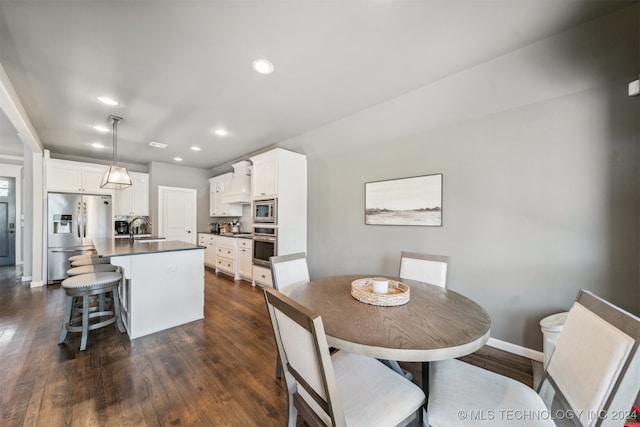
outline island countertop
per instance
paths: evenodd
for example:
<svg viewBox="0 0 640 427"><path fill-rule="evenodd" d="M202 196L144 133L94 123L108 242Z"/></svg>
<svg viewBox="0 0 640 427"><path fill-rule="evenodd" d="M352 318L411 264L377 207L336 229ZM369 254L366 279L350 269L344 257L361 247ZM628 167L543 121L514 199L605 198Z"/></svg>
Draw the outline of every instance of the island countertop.
<svg viewBox="0 0 640 427"><path fill-rule="evenodd" d="M189 243L173 240L135 240L132 242L128 239L102 238L96 238L92 240L99 257L111 257L146 254L153 253L204 249L204 247Z"/></svg>

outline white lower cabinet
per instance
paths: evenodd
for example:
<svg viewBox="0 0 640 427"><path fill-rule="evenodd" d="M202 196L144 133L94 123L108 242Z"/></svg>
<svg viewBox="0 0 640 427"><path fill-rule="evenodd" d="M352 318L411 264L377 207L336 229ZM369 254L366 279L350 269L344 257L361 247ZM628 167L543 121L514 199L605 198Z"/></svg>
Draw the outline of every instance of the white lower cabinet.
<svg viewBox="0 0 640 427"><path fill-rule="evenodd" d="M252 239L238 239L237 252L237 261L238 273L241 278L246 280L251 281L253 276L252 262L253 258L253 243Z"/></svg>
<svg viewBox="0 0 640 427"><path fill-rule="evenodd" d="M253 278L252 282L253 286L259 285L262 286L266 286L273 287L273 283L272 279L271 270L268 268L256 265L253 265L252 269L253 271Z"/></svg>
<svg viewBox="0 0 640 427"><path fill-rule="evenodd" d="M215 238L215 268L217 273L223 273L230 276L235 280L244 280L251 281L253 276L252 261L253 257L252 244L252 239L230 237L217 235Z"/></svg>
<svg viewBox="0 0 640 427"><path fill-rule="evenodd" d="M216 268L216 253L215 242L216 236L212 234L204 233L198 233L198 244L201 246L205 246L205 251L204 260L205 266L212 268Z"/></svg>
<svg viewBox="0 0 640 427"><path fill-rule="evenodd" d="M236 267L236 239L231 237L218 236L216 240L216 272L222 272L231 276L235 279L239 278Z"/></svg>

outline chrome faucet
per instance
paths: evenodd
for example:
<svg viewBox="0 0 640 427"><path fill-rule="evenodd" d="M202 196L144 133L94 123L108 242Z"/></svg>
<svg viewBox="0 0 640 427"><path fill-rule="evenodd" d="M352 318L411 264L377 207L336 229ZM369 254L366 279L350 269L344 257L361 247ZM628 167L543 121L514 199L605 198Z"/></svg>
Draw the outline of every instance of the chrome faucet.
<svg viewBox="0 0 640 427"><path fill-rule="evenodd" d="M134 217L129 223L129 237L132 242L134 239L133 226L134 228L134 222L138 220L142 220L146 223L149 228L153 225L151 223L147 218L143 217Z"/></svg>

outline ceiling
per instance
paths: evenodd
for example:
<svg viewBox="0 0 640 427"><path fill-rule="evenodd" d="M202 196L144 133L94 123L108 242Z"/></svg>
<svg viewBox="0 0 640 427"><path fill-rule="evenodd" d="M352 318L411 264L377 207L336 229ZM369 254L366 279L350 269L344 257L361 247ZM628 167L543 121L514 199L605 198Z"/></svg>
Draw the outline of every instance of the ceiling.
<svg viewBox="0 0 640 427"><path fill-rule="evenodd" d="M110 160L112 136L91 129L96 123L111 127L106 118L112 113L124 118L118 127L118 154L121 161L144 164L154 161L204 168L219 166L419 88L444 77L489 60L580 23L628 5L635 1L599 0L440 0L406 1L399 0L289 1L112 1L0 0L0 61L43 146L56 155ZM0 154L21 155L21 144L10 121L0 113ZM273 61L276 72L267 76L255 73L251 67L252 60L263 57ZM99 103L94 97L107 94L121 102L114 108ZM149 147L150 140L169 144L165 150ZM219 126L229 131L223 138L211 132ZM90 144L101 141L106 147L97 151ZM199 146L201 151L191 151L190 146Z"/></svg>

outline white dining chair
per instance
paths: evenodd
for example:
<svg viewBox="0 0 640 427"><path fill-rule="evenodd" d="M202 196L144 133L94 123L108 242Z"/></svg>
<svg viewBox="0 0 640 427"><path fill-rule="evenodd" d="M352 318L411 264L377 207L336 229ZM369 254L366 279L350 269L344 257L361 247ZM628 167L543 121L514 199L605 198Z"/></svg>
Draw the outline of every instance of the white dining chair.
<svg viewBox="0 0 640 427"><path fill-rule="evenodd" d="M581 290L570 311L537 391L509 378L457 360L431 362L427 416L429 425L434 427L478 425L503 426L539 426L574 425L589 427L622 426L640 390L640 319L618 308L589 292Z"/></svg>
<svg viewBox="0 0 640 427"><path fill-rule="evenodd" d="M399 275L400 279L407 279L430 283L441 287L446 288L448 266L449 260L449 256L425 254L412 252L402 251L401 254ZM399 374L411 380L412 376L411 372L401 367L397 361L393 360L382 360L380 361Z"/></svg>
<svg viewBox="0 0 640 427"><path fill-rule="evenodd" d="M297 253L270 257L271 270L274 287L282 293L288 295L299 285L306 283L310 280L306 258L306 253ZM282 369L279 358L276 362L276 377L281 379L282 373Z"/></svg>
<svg viewBox="0 0 640 427"><path fill-rule="evenodd" d="M450 260L449 256L425 254L402 251L401 254L399 278L425 282L446 288L447 282L448 265Z"/></svg>
<svg viewBox="0 0 640 427"><path fill-rule="evenodd" d="M395 374L373 358L341 350L330 354L321 316L312 312L275 289L265 288L264 293L286 381L288 396L288 427L295 427L298 412L310 426L390 426L405 425L417 419L420 423L425 396L421 388L402 377Z"/></svg>
<svg viewBox="0 0 640 427"><path fill-rule="evenodd" d="M287 295L299 285L306 283L310 280L307 262L305 252L270 257L270 262L274 288Z"/></svg>

